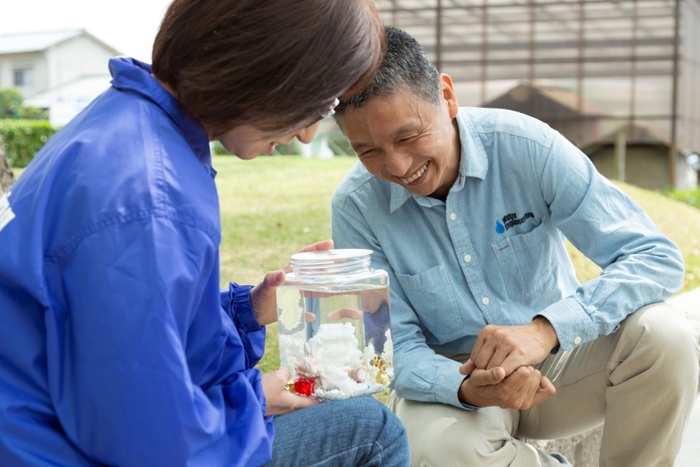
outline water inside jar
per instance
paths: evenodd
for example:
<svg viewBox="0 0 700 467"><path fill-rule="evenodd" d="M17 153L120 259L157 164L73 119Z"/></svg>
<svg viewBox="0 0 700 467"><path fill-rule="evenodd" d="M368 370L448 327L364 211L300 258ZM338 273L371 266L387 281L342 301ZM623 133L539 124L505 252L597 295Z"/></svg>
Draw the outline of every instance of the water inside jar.
<svg viewBox="0 0 700 467"><path fill-rule="evenodd" d="M307 392L312 387L314 396L320 399L335 400L380 392L386 388L393 377L393 350L390 327L389 286L367 284L337 285L320 284L284 285L279 287L277 292L278 310L278 323L281 364L288 367L295 382L304 382L296 386Z"/></svg>

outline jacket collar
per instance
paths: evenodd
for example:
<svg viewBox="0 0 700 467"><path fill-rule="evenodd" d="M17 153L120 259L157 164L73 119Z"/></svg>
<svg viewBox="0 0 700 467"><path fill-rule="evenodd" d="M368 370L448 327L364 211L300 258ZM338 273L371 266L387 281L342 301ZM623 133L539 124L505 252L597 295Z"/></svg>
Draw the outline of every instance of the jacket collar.
<svg viewBox="0 0 700 467"><path fill-rule="evenodd" d="M110 72L113 78L111 82L113 87L119 90L135 93L151 101L163 110L175 124L197 157L213 175L208 136L201 124L191 116L172 94L171 94L151 75L152 69L150 65L129 57L119 57L110 59L109 66Z"/></svg>

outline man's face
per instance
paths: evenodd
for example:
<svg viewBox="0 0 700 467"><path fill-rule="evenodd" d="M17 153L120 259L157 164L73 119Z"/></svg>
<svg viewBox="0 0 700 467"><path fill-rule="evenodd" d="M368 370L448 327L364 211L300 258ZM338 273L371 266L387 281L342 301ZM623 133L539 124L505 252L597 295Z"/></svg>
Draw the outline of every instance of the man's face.
<svg viewBox="0 0 700 467"><path fill-rule="evenodd" d="M365 106L348 110L340 119L340 124L362 163L370 173L384 180L401 185L414 194L445 199L458 174L460 147L457 124L453 120L458 112L458 108L451 82L447 75L441 75L442 98L437 104L415 97L406 90L399 90L393 97L372 97Z"/></svg>

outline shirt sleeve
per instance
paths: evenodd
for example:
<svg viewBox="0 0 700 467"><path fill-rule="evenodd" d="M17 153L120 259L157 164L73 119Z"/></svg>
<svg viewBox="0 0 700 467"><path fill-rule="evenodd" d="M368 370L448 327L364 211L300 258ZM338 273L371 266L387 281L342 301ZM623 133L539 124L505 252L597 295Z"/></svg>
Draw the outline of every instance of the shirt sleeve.
<svg viewBox="0 0 700 467"><path fill-rule="evenodd" d="M600 276L581 285L573 295L551 305L539 313L551 322L558 336L562 350L569 350L583 343L614 332L625 317L645 305L664 300L679 289L682 283L684 266L680 251L668 238L662 235L642 208L628 196L598 173L589 159L569 141L557 133L547 155L541 161L537 169L542 194L550 209L552 223L584 254L603 269Z"/></svg>
<svg viewBox="0 0 700 467"><path fill-rule="evenodd" d="M390 314L395 366L396 371L391 386L400 397L418 401L448 404L466 410L474 410L473 406L462 404L458 397L458 390L465 377L459 371L460 363L438 354L427 345L419 319L400 286L395 274L376 239L357 208L346 198L342 201L335 199L332 208L332 236L336 248L365 248L373 250L371 267L384 269L389 275L391 294L391 310Z"/></svg>
<svg viewBox="0 0 700 467"><path fill-rule="evenodd" d="M263 356L265 348L265 328L259 324L253 310L250 298L250 292L253 287L252 285L239 285L234 282L230 282L228 290L221 290L221 305L232 320L237 329L244 347L248 361L247 365L250 369L257 364Z"/></svg>
<svg viewBox="0 0 700 467"><path fill-rule="evenodd" d="M253 342L242 344L236 327L221 306L218 279L218 249L214 241L199 229L164 217L152 217L104 227L86 237L57 268L56 303L47 315L48 377L52 402L66 436L86 455L100 464L139 466L170 465L217 465L238 466L261 465L270 459L273 434L271 419L265 419L265 400L259 371L251 367Z"/></svg>

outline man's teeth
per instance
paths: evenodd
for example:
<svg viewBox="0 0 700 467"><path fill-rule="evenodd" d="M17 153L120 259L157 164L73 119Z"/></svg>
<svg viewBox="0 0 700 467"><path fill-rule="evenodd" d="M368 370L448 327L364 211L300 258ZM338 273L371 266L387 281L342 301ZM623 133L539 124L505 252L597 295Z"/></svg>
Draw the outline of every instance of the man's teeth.
<svg viewBox="0 0 700 467"><path fill-rule="evenodd" d="M419 170L410 177L406 178L400 178L401 182L404 184L409 184L419 178L425 171L427 167L428 163L427 161Z"/></svg>

